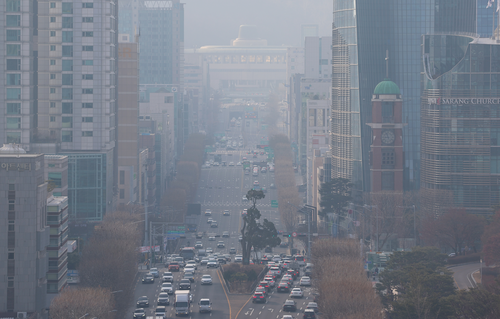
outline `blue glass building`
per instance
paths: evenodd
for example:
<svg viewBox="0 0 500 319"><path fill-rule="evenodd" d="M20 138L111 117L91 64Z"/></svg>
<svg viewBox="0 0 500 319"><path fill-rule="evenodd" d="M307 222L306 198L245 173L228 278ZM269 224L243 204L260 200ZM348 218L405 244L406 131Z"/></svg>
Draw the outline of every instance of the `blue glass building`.
<svg viewBox="0 0 500 319"><path fill-rule="evenodd" d="M365 124L371 122L371 99L374 88L386 75L386 53L388 53L388 76L400 87L403 100L403 122L407 124L403 132L403 141L405 157L404 166L404 190L414 190L420 188L420 105L422 64L421 45L422 34L445 33L461 33L472 34L476 32L476 12L477 4L475 0L382 0L378 1L362 0L333 0L332 58L333 62L332 89L332 127L331 131L332 177L341 177L351 179L358 191L370 191L370 173L369 152L371 141L371 129Z"/></svg>

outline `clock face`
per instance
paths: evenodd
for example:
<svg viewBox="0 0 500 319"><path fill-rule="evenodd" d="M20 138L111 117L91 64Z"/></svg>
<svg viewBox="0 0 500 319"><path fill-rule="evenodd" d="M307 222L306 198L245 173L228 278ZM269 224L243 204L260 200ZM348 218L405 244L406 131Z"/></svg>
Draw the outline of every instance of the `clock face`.
<svg viewBox="0 0 500 319"><path fill-rule="evenodd" d="M394 133L391 131L384 131L383 133L382 131L381 139L384 144L392 144L394 142L395 138Z"/></svg>

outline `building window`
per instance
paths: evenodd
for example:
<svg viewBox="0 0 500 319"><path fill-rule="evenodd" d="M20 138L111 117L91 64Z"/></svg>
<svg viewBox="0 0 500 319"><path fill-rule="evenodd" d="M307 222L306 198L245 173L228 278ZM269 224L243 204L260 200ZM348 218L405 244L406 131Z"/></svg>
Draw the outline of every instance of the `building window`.
<svg viewBox="0 0 500 319"><path fill-rule="evenodd" d="M9 41L20 41L21 39L21 30L6 30L6 40Z"/></svg>
<svg viewBox="0 0 500 319"><path fill-rule="evenodd" d="M62 71L73 71L73 60L62 60Z"/></svg>
<svg viewBox="0 0 500 319"><path fill-rule="evenodd" d="M50 65L56 65L56 60L50 60Z"/></svg>
<svg viewBox="0 0 500 319"><path fill-rule="evenodd" d="M82 117L82 122L90 123L93 122L93 117Z"/></svg>
<svg viewBox="0 0 500 319"><path fill-rule="evenodd" d="M392 123L394 122L393 118L394 114L394 103L392 102L382 102L382 111L383 123Z"/></svg>
<svg viewBox="0 0 500 319"><path fill-rule="evenodd" d="M73 42L73 31L62 31L62 42L71 43Z"/></svg>
<svg viewBox="0 0 500 319"><path fill-rule="evenodd" d="M55 122L56 121L56 117L54 116L50 116L50 122Z"/></svg>
<svg viewBox="0 0 500 319"><path fill-rule="evenodd" d="M84 2L83 4L82 2L82 8L93 8L93 3L88 2Z"/></svg>
<svg viewBox="0 0 500 319"><path fill-rule="evenodd" d="M82 33L82 37L93 37L93 31L83 31Z"/></svg>
<svg viewBox="0 0 500 319"><path fill-rule="evenodd" d="M62 5L62 13L65 14L73 14L73 3L71 2L63 2Z"/></svg>
<svg viewBox="0 0 500 319"><path fill-rule="evenodd" d="M54 102L50 102L50 108L55 108L56 107L56 103Z"/></svg>
<svg viewBox="0 0 500 319"><path fill-rule="evenodd" d="M56 51L56 46L54 45L50 45L50 51Z"/></svg>
<svg viewBox="0 0 500 319"><path fill-rule="evenodd" d="M6 11L9 12L20 12L20 7L21 5L20 0L7 0L6 3Z"/></svg>
<svg viewBox="0 0 500 319"><path fill-rule="evenodd" d="M7 100L20 100L21 98L21 88L8 88L6 89L7 95Z"/></svg>
<svg viewBox="0 0 500 319"><path fill-rule="evenodd" d="M7 80L7 85L21 85L21 74L6 74Z"/></svg>
<svg viewBox="0 0 500 319"><path fill-rule="evenodd" d="M55 23L56 21L56 17L50 17L50 21L51 23Z"/></svg>
<svg viewBox="0 0 500 319"><path fill-rule="evenodd" d="M91 88L86 88L82 89L82 94L93 94L93 89Z"/></svg>
<svg viewBox="0 0 500 319"><path fill-rule="evenodd" d="M51 79L56 79L56 74L50 74L50 79L53 80Z"/></svg>
<svg viewBox="0 0 500 319"><path fill-rule="evenodd" d="M394 172L382 172L382 177L381 184L382 190L394 190Z"/></svg>
<svg viewBox="0 0 500 319"><path fill-rule="evenodd" d="M71 117L62 117L62 128L72 128L73 120L73 118Z"/></svg>
<svg viewBox="0 0 500 319"><path fill-rule="evenodd" d="M83 23L93 23L93 17L83 17L82 20Z"/></svg>
<svg viewBox="0 0 500 319"><path fill-rule="evenodd" d="M93 108L93 103L82 103L82 108Z"/></svg>
<svg viewBox="0 0 500 319"><path fill-rule="evenodd" d="M7 56L20 56L21 46L20 44L7 44L6 46L7 52Z"/></svg>
<svg viewBox="0 0 500 319"><path fill-rule="evenodd" d="M390 168L394 167L395 163L395 152L392 150L382 150L382 168Z"/></svg>
<svg viewBox="0 0 500 319"><path fill-rule="evenodd" d="M19 117L7 117L7 123L6 128L9 129L20 129L21 127L21 118Z"/></svg>
<svg viewBox="0 0 500 319"><path fill-rule="evenodd" d="M67 100L72 100L73 98L73 89L71 88L62 88L62 99Z"/></svg>
<svg viewBox="0 0 500 319"><path fill-rule="evenodd" d="M62 173L50 173L49 171L48 176L49 182L52 182L55 186L57 188L61 188L62 186L62 181L61 183L62 177Z"/></svg>
<svg viewBox="0 0 500 319"><path fill-rule="evenodd" d="M56 92L56 88L50 88L50 94L55 94Z"/></svg>
<svg viewBox="0 0 500 319"><path fill-rule="evenodd" d="M73 105L72 103L64 102L62 104L62 114L72 114L73 112Z"/></svg>
<svg viewBox="0 0 500 319"><path fill-rule="evenodd" d="M92 137L93 135L93 131L82 131L82 137Z"/></svg>
<svg viewBox="0 0 500 319"><path fill-rule="evenodd" d="M8 71L13 70L21 70L21 60L19 59L7 59L7 69Z"/></svg>
<svg viewBox="0 0 500 319"><path fill-rule="evenodd" d="M93 60L82 60L82 65L92 66L93 64Z"/></svg>
<svg viewBox="0 0 500 319"><path fill-rule="evenodd" d="M93 46L82 46L82 51L93 51Z"/></svg>
<svg viewBox="0 0 500 319"><path fill-rule="evenodd" d="M173 96L165 96L164 99L164 103L173 103Z"/></svg>
<svg viewBox="0 0 500 319"><path fill-rule="evenodd" d="M73 74L62 74L62 85L73 85Z"/></svg>
<svg viewBox="0 0 500 319"><path fill-rule="evenodd" d="M7 143L11 143L20 144L21 142L21 132L7 132Z"/></svg>
<svg viewBox="0 0 500 319"><path fill-rule="evenodd" d="M19 27L20 25L20 15L7 15L6 18L6 26L9 27Z"/></svg>
<svg viewBox="0 0 500 319"><path fill-rule="evenodd" d="M50 4L50 8L56 8L56 3L55 2L51 2Z"/></svg>
<svg viewBox="0 0 500 319"><path fill-rule="evenodd" d="M85 80L93 80L93 74L82 74L82 79Z"/></svg>
<svg viewBox="0 0 500 319"><path fill-rule="evenodd" d="M50 37L55 37L56 35L56 31L50 31Z"/></svg>
<svg viewBox="0 0 500 319"><path fill-rule="evenodd" d="M120 189L120 196L119 194L120 198L120 199L124 199L125 197L124 192L125 194L125 190L124 189Z"/></svg>
<svg viewBox="0 0 500 319"><path fill-rule="evenodd" d="M73 132L71 131L62 131L62 138L61 136L62 142L72 142Z"/></svg>
<svg viewBox="0 0 500 319"><path fill-rule="evenodd" d="M63 17L62 20L62 28L73 28L73 17Z"/></svg>
<svg viewBox="0 0 500 319"><path fill-rule="evenodd" d="M7 103L7 115L12 115L21 114L21 104L19 103Z"/></svg>
<svg viewBox="0 0 500 319"><path fill-rule="evenodd" d="M124 185L125 181L125 171L121 170L120 171L120 184L123 185Z"/></svg>

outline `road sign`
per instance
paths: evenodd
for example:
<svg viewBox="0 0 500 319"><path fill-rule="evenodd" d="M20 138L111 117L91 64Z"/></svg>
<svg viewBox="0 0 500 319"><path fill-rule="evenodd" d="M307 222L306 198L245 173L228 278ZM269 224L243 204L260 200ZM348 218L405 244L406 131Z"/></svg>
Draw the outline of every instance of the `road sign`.
<svg viewBox="0 0 500 319"><path fill-rule="evenodd" d="M271 200L271 207L276 208L278 207L278 201L276 200Z"/></svg>
<svg viewBox="0 0 500 319"><path fill-rule="evenodd" d="M292 232L292 237L295 237L293 238L297 237L297 233L296 232Z"/></svg>

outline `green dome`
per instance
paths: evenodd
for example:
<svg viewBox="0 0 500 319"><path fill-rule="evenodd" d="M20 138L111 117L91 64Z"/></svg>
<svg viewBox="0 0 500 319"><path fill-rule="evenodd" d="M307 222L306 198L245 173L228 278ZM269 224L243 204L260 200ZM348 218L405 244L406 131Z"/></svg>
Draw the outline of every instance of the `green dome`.
<svg viewBox="0 0 500 319"><path fill-rule="evenodd" d="M373 94L378 95L401 95L400 90L398 86L393 82L386 78L386 79L378 84L375 89Z"/></svg>

